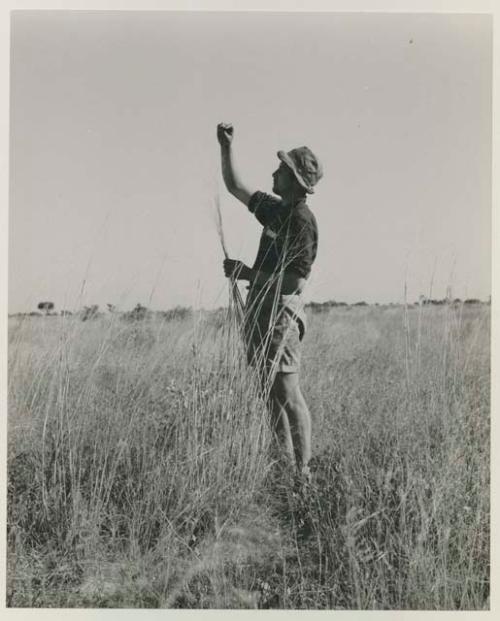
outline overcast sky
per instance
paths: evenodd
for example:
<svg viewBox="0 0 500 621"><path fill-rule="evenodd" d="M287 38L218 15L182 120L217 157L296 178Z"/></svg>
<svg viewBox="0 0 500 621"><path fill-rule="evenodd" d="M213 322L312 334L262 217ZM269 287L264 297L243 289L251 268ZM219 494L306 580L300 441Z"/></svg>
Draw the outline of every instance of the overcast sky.
<svg viewBox="0 0 500 621"><path fill-rule="evenodd" d="M261 225L223 189L215 130L218 121L235 123L234 147L241 172L250 187L270 191L277 151L307 144L322 160L325 173L309 203L319 223L319 251L307 293L308 299L379 302L402 301L406 281L411 302L421 293L443 298L449 285L454 296L487 298L490 294L491 144L491 19L483 15L294 14L42 12L15 14L12 22L9 312L32 310L40 300L52 300L58 309L110 302L126 310L139 302L155 308L188 305L211 307L227 303L227 291L214 216L214 198L220 193L226 239L231 255L251 264L255 257Z"/></svg>

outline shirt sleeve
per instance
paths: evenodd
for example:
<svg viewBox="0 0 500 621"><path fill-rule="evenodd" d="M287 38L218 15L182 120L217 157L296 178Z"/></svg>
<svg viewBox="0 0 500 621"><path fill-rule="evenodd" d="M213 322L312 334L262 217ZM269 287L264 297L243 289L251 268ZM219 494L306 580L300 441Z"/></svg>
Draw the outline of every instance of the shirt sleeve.
<svg viewBox="0 0 500 621"><path fill-rule="evenodd" d="M308 219L304 217L296 217L291 219L287 239L287 244L285 262L285 270L291 270L297 273L303 278L307 278L310 274L312 265L315 259L316 248L317 244L317 230L313 223Z"/></svg>
<svg viewBox="0 0 500 621"><path fill-rule="evenodd" d="M258 221L264 226L266 226L276 214L276 210L281 206L281 201L272 195L260 191L256 191L251 197L248 204L249 211L254 214Z"/></svg>

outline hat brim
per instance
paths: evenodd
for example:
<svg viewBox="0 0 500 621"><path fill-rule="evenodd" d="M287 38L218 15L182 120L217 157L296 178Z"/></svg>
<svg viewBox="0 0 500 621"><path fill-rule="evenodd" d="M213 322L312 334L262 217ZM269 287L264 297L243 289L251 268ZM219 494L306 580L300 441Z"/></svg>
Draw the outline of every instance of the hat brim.
<svg viewBox="0 0 500 621"><path fill-rule="evenodd" d="M288 155L287 153L282 150L277 152L278 158L288 166L293 172L297 180L301 186L305 189L307 193L313 194L314 190L311 186L306 183L305 182L297 170L293 161Z"/></svg>

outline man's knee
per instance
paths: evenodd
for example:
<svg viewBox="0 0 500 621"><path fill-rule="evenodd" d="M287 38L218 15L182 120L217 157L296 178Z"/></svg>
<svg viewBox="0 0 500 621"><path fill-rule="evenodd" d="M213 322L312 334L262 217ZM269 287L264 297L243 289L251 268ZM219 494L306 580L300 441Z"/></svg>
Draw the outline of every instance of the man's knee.
<svg viewBox="0 0 500 621"><path fill-rule="evenodd" d="M271 392L273 399L279 401L283 405L293 403L296 401L299 395L299 382L298 373L288 373L278 372L276 375Z"/></svg>

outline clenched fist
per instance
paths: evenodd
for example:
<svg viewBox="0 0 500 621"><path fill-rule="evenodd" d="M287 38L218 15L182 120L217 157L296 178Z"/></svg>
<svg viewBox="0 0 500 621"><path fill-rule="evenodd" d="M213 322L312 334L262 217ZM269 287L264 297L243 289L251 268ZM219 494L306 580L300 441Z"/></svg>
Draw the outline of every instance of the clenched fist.
<svg viewBox="0 0 500 621"><path fill-rule="evenodd" d="M228 123L219 123L217 126L217 136L220 146L229 146L232 142L234 131L232 124Z"/></svg>
<svg viewBox="0 0 500 621"><path fill-rule="evenodd" d="M225 276L237 280L250 280L251 270L242 261L230 259L229 258L224 260L223 264L224 272Z"/></svg>

